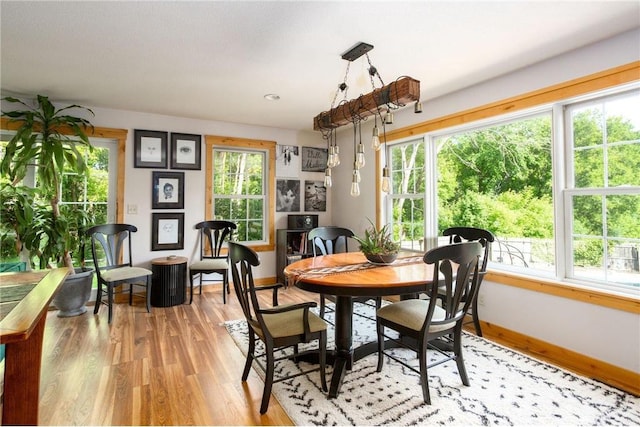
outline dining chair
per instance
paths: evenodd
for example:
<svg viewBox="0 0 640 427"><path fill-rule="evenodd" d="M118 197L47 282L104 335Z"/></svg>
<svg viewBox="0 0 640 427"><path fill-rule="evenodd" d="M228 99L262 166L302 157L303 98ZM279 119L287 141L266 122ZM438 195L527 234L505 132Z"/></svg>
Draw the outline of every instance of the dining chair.
<svg viewBox="0 0 640 427"><path fill-rule="evenodd" d="M348 252L348 240L354 236L353 231L347 228L332 226L317 227L309 231L307 240L311 241L313 256L325 255L344 252ZM336 298L327 294L320 294L320 308L319 315L324 318L326 309L326 298L334 302ZM381 307L381 297L354 297L352 301L367 304L369 300L374 299L376 309Z"/></svg>
<svg viewBox="0 0 640 427"><path fill-rule="evenodd" d="M451 360L456 360L458 371L464 385L470 385L464 364L462 352L462 330L464 318L479 285L478 261L482 251L481 243L475 242L465 242L438 247L425 253L423 261L434 266L433 279L426 287L427 294L433 297L426 299L410 299L392 303L379 309L376 316L378 355L377 373L382 370L385 355L419 374L425 403L431 404L428 382L427 369ZM385 350L385 339L417 352L419 363L419 370ZM452 352L447 352L432 344L435 340L446 340L452 344ZM432 349L444 357L430 364L427 363L427 349ZM401 338L394 338L385 334L385 327L398 332ZM437 298L439 286L445 286L444 298Z"/></svg>
<svg viewBox="0 0 640 427"><path fill-rule="evenodd" d="M442 234L449 237L449 244L463 242L477 241L482 245L483 249L479 263L479 271L478 290L475 295L468 313L472 318L472 322L467 323L473 323L477 335L483 337L481 326L478 315L478 297L481 285L486 272L488 261L490 257L491 245L495 238L493 234L489 231L484 229L471 227L451 227L444 230Z"/></svg>
<svg viewBox="0 0 640 427"><path fill-rule="evenodd" d="M145 268L133 267L132 252L132 233L137 231L137 226L126 224L104 224L89 227L84 234L90 238L92 256L97 278L97 294L94 309L94 314L98 313L100 307L103 303L108 306L108 323L112 323L112 318L114 294L114 287L129 283L129 305L132 305L133 293L133 285L146 288L146 308L148 313L152 310L150 302L152 281L152 271ZM108 301L103 302L102 295L106 291Z"/></svg>
<svg viewBox="0 0 640 427"><path fill-rule="evenodd" d="M226 304L227 296L230 292L228 276L228 271L229 267L227 254L222 253L223 244L231 238L233 232L238 226L234 223L229 221L219 220L209 220L196 223L195 228L199 234L200 255L198 260L193 262L189 266L190 292L190 298L189 305L193 302L194 277L199 275L199 293L202 294L202 286L205 281L211 282L218 281L213 279L205 279L205 275L212 274L217 274L221 276L223 288L223 303Z"/></svg>
<svg viewBox="0 0 640 427"><path fill-rule="evenodd" d="M318 306L316 302L308 302L280 305L276 307L262 307L259 302L253 276L253 268L260 265L260 260L256 252L240 243L228 242L232 278L237 298L242 308L248 326L249 343L246 361L241 381L246 381L253 362L257 363L265 373L265 383L260 410L261 415L265 413L268 408L272 385L308 373L319 371L322 390L327 391L325 374L327 333L327 324L308 309ZM303 356L310 353L319 353L319 366L299 373L287 375L274 379L275 363L286 359L297 360L290 355L275 357L275 352L288 347L294 347L294 357ZM298 345L302 343L308 343L318 339L318 348L299 352ZM264 343L265 351L261 354L255 354L257 338ZM266 368L262 362L263 357L266 363Z"/></svg>

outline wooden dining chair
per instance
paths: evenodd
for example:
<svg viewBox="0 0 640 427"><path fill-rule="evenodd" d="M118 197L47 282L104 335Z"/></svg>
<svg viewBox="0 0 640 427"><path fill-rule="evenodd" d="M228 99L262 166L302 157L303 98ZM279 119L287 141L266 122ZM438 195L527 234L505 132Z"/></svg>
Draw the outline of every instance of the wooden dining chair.
<svg viewBox="0 0 640 427"><path fill-rule="evenodd" d="M470 385L464 364L462 352L462 330L464 318L477 291L479 282L478 261L483 249L479 242L468 242L442 246L428 251L423 258L424 263L434 265L433 279L427 286L426 292L433 297L426 299L409 299L387 305L377 310L377 325L378 357L377 372L382 371L385 355L419 374L425 403L431 404L427 369L451 360L456 360L459 375L464 385ZM408 348L418 353L419 370L385 350L385 339L390 340L400 346ZM452 344L452 352L446 352L431 344L435 340L445 340ZM444 357L428 365L427 361L427 348L437 352ZM402 338L398 339L386 335L385 328L397 331ZM439 286L445 286L444 298L438 298Z"/></svg>
<svg viewBox="0 0 640 427"><path fill-rule="evenodd" d="M456 243L477 241L482 245L483 249L479 263L479 272L478 289L472 301L468 314L472 317L472 321L467 323L473 323L477 336L483 336L478 314L478 296L483 279L486 273L487 264L490 257L491 245L495 238L493 234L489 231L484 229L471 227L451 227L444 230L442 234L449 237L449 244Z"/></svg>
<svg viewBox="0 0 640 427"><path fill-rule="evenodd" d="M191 263L189 267L190 291L190 298L189 305L193 300L194 280L195 276L199 276L199 293L202 294L202 286L205 281L218 281L211 279L205 279L205 275L214 274L221 276L222 283L223 303L226 304L226 297L230 292L228 276L228 255L222 253L222 249L226 241L230 239L233 232L238 226L234 223L229 221L219 220L200 221L194 228L199 231L200 249L200 254L199 259Z"/></svg>
<svg viewBox="0 0 640 427"><path fill-rule="evenodd" d="M132 305L133 293L133 285L146 288L146 308L148 313L152 310L150 302L152 281L152 271L145 268L133 266L132 253L132 233L137 231L137 226L126 224L104 224L89 227L84 234L89 237L91 242L91 251L97 278L97 294L94 309L94 314L98 313L100 307L103 303L108 306L108 323L112 323L112 317L115 287L122 284L129 284L129 305ZM107 301L102 301L103 292L107 293Z"/></svg>
<svg viewBox="0 0 640 427"><path fill-rule="evenodd" d="M231 271L235 292L247 322L249 342L246 361L241 381L246 381L253 362L257 363L265 373L265 385L260 410L261 415L267 411L273 384L316 371L320 371L320 380L323 391L327 391L325 373L327 333L327 324L308 309L318 305L314 302L280 305L276 307L262 307L259 302L253 276L253 268L261 265L257 253L250 248L239 243L228 242ZM294 354L299 357L309 353L319 353L319 366L299 373L284 376L274 379L275 363L284 359L295 360L288 356L275 357L275 352L288 347L294 347ZM306 343L318 339L318 349L298 352L298 344ZM257 338L264 343L265 350L263 354L254 355ZM266 367L261 363L262 358L266 359Z"/></svg>
<svg viewBox="0 0 640 427"><path fill-rule="evenodd" d="M311 241L313 256L333 254L335 253L348 252L348 240L354 236L353 231L347 228L331 226L324 226L312 229L308 234L308 240ZM326 299L336 302L332 295L320 294L320 315L323 319L326 309ZM371 299L375 299L375 307L380 309L381 303L381 297L354 297L352 301L367 304Z"/></svg>

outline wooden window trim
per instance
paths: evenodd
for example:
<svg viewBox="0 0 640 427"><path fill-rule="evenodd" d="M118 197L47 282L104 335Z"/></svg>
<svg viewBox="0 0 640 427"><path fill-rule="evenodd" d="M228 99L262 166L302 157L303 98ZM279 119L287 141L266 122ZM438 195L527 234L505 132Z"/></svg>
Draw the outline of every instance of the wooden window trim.
<svg viewBox="0 0 640 427"><path fill-rule="evenodd" d="M206 178L205 199L205 218L209 219L213 218L212 206L213 196L213 147L236 148L245 148L250 149L263 150L268 153L268 163L269 169L267 174L268 182L268 239L266 244L258 245L249 245L257 252L275 251L275 228L274 224L275 208L275 198L272 193L275 189L275 164L276 142L270 141L221 136L205 135L206 159L206 165L205 174Z"/></svg>
<svg viewBox="0 0 640 427"><path fill-rule="evenodd" d="M634 82L640 81L640 60L627 64L523 94L456 113L436 118L391 131L386 134L387 141L391 141L420 136L435 131L543 105ZM568 283L504 272L490 271L487 275L486 280L561 297L634 313L640 313L640 299L572 285ZM383 204L378 182L376 182L376 205L377 217L381 218ZM381 161L379 151L376 156L376 167L380 168Z"/></svg>
<svg viewBox="0 0 640 427"><path fill-rule="evenodd" d="M92 137L116 140L117 142L118 157L117 161L118 167L117 185L116 192L116 222L120 223L124 222L124 211L125 173L125 155L128 130L124 129L101 127L94 127L85 130L88 137ZM21 121L13 121L7 118L0 118L0 129L9 130L13 131L18 130L21 125ZM61 134L72 134L72 130L61 129Z"/></svg>

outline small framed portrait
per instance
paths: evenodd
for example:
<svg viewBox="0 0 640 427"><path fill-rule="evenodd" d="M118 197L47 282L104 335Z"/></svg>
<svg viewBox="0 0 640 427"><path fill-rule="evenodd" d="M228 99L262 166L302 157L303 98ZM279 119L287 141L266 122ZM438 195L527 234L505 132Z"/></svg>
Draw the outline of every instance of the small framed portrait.
<svg viewBox="0 0 640 427"><path fill-rule="evenodd" d="M172 172L154 171L152 175L152 209L184 209L184 172Z"/></svg>
<svg viewBox="0 0 640 427"><path fill-rule="evenodd" d="M155 168L166 169L168 164L167 159L168 132L157 131L141 130L136 129L134 132L134 167L139 168Z"/></svg>
<svg viewBox="0 0 640 427"><path fill-rule="evenodd" d="M201 135L197 135L180 133L171 133L171 153L170 168L172 169L201 170Z"/></svg>
<svg viewBox="0 0 640 427"><path fill-rule="evenodd" d="M184 249L184 213L152 213L152 251L167 250L175 250Z"/></svg>
<svg viewBox="0 0 640 427"><path fill-rule="evenodd" d="M328 151L326 148L306 147L302 147L302 165L301 171L320 172L324 172L326 168L328 155Z"/></svg>
<svg viewBox="0 0 640 427"><path fill-rule="evenodd" d="M276 212L295 212L300 211L300 181L298 180L278 179L276 183Z"/></svg>
<svg viewBox="0 0 640 427"><path fill-rule="evenodd" d="M323 181L315 181L305 180L304 201L304 210L308 212L326 212L326 188Z"/></svg>

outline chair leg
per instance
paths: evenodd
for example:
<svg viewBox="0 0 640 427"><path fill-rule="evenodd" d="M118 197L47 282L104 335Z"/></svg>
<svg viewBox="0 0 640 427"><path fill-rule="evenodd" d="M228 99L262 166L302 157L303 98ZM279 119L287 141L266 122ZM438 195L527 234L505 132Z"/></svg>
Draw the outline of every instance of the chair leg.
<svg viewBox="0 0 640 427"><path fill-rule="evenodd" d="M96 299L94 307L94 315L98 313L100 306L102 303L102 286L104 286L100 283L98 283L98 285Z"/></svg>
<svg viewBox="0 0 640 427"><path fill-rule="evenodd" d="M254 357L255 345L255 335L249 326L249 343L245 365L242 376L242 381L245 382L248 377Z"/></svg>
<svg viewBox="0 0 640 427"><path fill-rule="evenodd" d="M423 395L423 399L425 403L429 405L431 404L429 388L428 382L427 367L427 344L420 341L419 346L419 355L418 353L419 360L420 382L422 387Z"/></svg>
<svg viewBox="0 0 640 427"><path fill-rule="evenodd" d="M383 366L384 356L384 327L378 322L376 322L377 337L377 341L378 359L376 371L381 372Z"/></svg>
<svg viewBox="0 0 640 427"><path fill-rule="evenodd" d="M228 288L227 277L226 273L222 273L223 280L222 282L223 288L222 292L223 296L223 304L226 304L227 300L227 294Z"/></svg>
<svg viewBox="0 0 640 427"><path fill-rule="evenodd" d="M150 313L151 311L151 289L152 283L150 280L151 276L147 276L146 281L146 304L147 312Z"/></svg>
<svg viewBox="0 0 640 427"><path fill-rule="evenodd" d="M319 317L324 318L325 310L325 298L324 294L320 294L320 306Z"/></svg>
<svg viewBox="0 0 640 427"><path fill-rule="evenodd" d="M189 274L190 282L190 299L189 303L191 306L193 299L193 279L194 281L193 273L190 272Z"/></svg>
<svg viewBox="0 0 640 427"><path fill-rule="evenodd" d="M481 326L479 321L478 312L478 295L477 292L472 302L472 317L475 329L477 335L481 337L483 336Z"/></svg>
<svg viewBox="0 0 640 427"><path fill-rule="evenodd" d="M131 306L133 303L133 283L129 283L129 305Z"/></svg>
<svg viewBox="0 0 640 427"><path fill-rule="evenodd" d="M319 354L320 372L322 391L327 392L328 390L325 373L326 361L326 345L327 339L326 332L323 332L320 337L319 342Z"/></svg>
<svg viewBox="0 0 640 427"><path fill-rule="evenodd" d="M108 323L111 324L112 320L113 300L113 287L112 285L108 285L108 291L107 289L108 297Z"/></svg>
<svg viewBox="0 0 640 427"><path fill-rule="evenodd" d="M453 347L459 374L464 385L469 386L470 384L464 363L462 352L461 338L462 324L460 326L456 326L454 333L454 340Z"/></svg>
<svg viewBox="0 0 640 427"><path fill-rule="evenodd" d="M272 386L273 385L274 367L275 361L273 348L269 348L267 345L266 354L266 364L265 383L262 400L260 411L261 415L262 414L266 413L269 403Z"/></svg>

